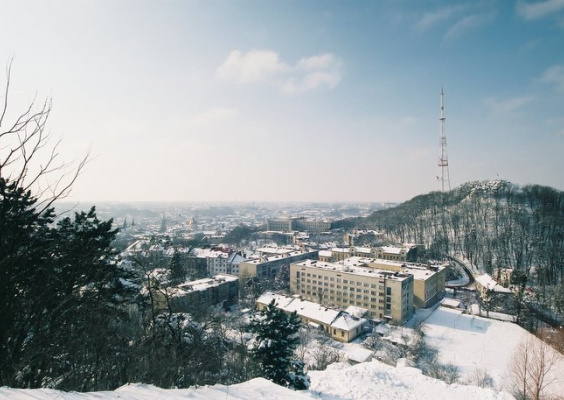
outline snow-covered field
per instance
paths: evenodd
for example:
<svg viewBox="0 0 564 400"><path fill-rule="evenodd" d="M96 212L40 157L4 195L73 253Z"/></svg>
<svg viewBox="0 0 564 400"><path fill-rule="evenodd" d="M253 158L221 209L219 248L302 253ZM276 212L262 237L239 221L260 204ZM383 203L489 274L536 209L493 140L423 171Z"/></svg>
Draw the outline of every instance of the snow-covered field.
<svg viewBox="0 0 564 400"><path fill-rule="evenodd" d="M485 371L493 378L495 387L499 389L511 390L511 383L509 366L515 348L523 339L532 335L517 325L509 322L499 321L461 313L460 311L440 307L424 321L425 340L428 344L439 349L439 362L455 365L459 367L462 381L470 379L477 369ZM546 390L554 395L564 396L564 356L558 353L559 358L553 372L557 380Z"/></svg>

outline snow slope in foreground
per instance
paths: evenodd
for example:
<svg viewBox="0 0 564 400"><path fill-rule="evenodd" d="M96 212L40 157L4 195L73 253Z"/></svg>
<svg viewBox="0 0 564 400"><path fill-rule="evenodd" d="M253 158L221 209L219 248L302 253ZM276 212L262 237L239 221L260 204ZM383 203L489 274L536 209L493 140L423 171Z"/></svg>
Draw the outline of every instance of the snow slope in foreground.
<svg viewBox="0 0 564 400"><path fill-rule="evenodd" d="M450 385L438 380L423 376L419 370L412 368L395 368L376 361L351 366L344 364L334 364L325 371L316 371L310 372L312 383L310 391L297 392L276 385L262 378L257 378L240 384L228 386L220 385L186 389L160 389L150 385L136 384L126 385L113 392L69 393L46 389L18 389L0 388L0 400L27 400L46 399L69 400L113 400L117 398L121 400L173 400L177 399L212 400L238 399L253 400L273 399L277 400L312 399L339 400L360 400L371 399L404 400L414 399L451 400L510 400L514 398L508 394L496 392L492 390L469 386Z"/></svg>
<svg viewBox="0 0 564 400"><path fill-rule="evenodd" d="M114 391L81 393L71 392L64 392L48 389L11 389L4 387L0 388L0 400L37 400L41 399L66 400L165 400L184 400L188 399L197 400L259 400L270 399L277 400L312 399L307 392L296 392L277 385L263 378L256 378L243 383L229 386L221 385L184 389L161 389L151 385L139 384L132 384L123 386Z"/></svg>
<svg viewBox="0 0 564 400"><path fill-rule="evenodd" d="M376 361L368 363L362 363L351 367L346 364L334 364L329 366L326 371L315 371L309 372L312 383L310 389L315 394L321 394L320 398L329 400L346 399L425 400L478 400L509 400L514 398L507 393L471 386L465 386L456 384L450 385L443 382L423 375L419 369L404 367L395 368Z"/></svg>

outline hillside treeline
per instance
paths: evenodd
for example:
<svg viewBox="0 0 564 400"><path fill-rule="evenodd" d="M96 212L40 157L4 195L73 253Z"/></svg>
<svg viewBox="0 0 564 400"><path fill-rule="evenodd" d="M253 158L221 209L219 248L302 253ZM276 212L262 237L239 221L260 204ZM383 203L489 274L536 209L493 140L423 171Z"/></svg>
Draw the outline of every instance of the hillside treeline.
<svg viewBox="0 0 564 400"><path fill-rule="evenodd" d="M418 196L394 208L377 211L367 217L341 221L339 225L347 229L373 229L382 231L390 241L421 244L428 250L426 256L439 259L449 255L461 255L486 272L495 273L498 268L513 267L525 276L528 283L539 288L537 295L541 301L561 292L564 279L564 193L549 187L537 185L518 186L505 181L469 182L447 193L435 192Z"/></svg>

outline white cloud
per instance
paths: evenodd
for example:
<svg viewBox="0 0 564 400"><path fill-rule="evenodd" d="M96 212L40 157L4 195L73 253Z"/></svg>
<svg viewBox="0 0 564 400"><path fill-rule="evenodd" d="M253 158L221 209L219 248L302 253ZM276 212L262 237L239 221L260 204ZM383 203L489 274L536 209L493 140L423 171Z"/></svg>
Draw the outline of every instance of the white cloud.
<svg viewBox="0 0 564 400"><path fill-rule="evenodd" d="M298 67L307 70L315 70L328 68L335 63L335 55L328 53L318 56L314 56L306 58L302 58L298 63Z"/></svg>
<svg viewBox="0 0 564 400"><path fill-rule="evenodd" d="M519 1L516 6L516 12L522 17L527 20L541 19L550 15L558 12L564 8L564 0L547 0L538 2L540 1L533 2Z"/></svg>
<svg viewBox="0 0 564 400"><path fill-rule="evenodd" d="M444 37L445 40L452 40L466 31L473 28L493 21L495 16L495 12L485 13L473 14L465 17L459 20L448 29Z"/></svg>
<svg viewBox="0 0 564 400"><path fill-rule="evenodd" d="M293 75L285 80L281 87L284 92L291 93L296 93L314 90L323 86L333 89L339 84L341 77L341 62L332 54L325 54L302 59L297 64L293 71Z"/></svg>
<svg viewBox="0 0 564 400"><path fill-rule="evenodd" d="M486 99L486 105L492 109L496 112L508 113L518 109L531 102L536 98L531 95L527 96L523 96L510 98L502 100L498 100L494 98L490 98Z"/></svg>
<svg viewBox="0 0 564 400"><path fill-rule="evenodd" d="M541 79L542 82L547 83L554 84L559 91L564 91L564 65L554 65L546 70L542 76Z"/></svg>
<svg viewBox="0 0 564 400"><path fill-rule="evenodd" d="M324 85L332 89L336 87L340 80L340 74L331 72L315 72L306 75L300 79L290 78L283 83L282 90L288 93L298 93L313 90Z"/></svg>
<svg viewBox="0 0 564 400"><path fill-rule="evenodd" d="M335 88L339 83L341 78L341 61L334 55L330 53L301 58L294 67L281 61L278 54L270 50L256 50L243 53L238 50L233 50L223 64L216 71L217 76L221 81L242 84L268 83L287 93L297 93L309 91L324 87L331 89Z"/></svg>
<svg viewBox="0 0 564 400"><path fill-rule="evenodd" d="M220 80L242 84L257 83L266 80L270 77L278 74L287 69L287 66L280 62L278 54L272 51L257 50L251 51L244 54L237 50L233 50L225 61L217 70L217 75Z"/></svg>
<svg viewBox="0 0 564 400"><path fill-rule="evenodd" d="M421 19L417 22L415 26L418 30L422 31L430 28L443 21L445 21L451 18L462 11L466 9L466 5L453 5L437 10L437 11L425 13Z"/></svg>

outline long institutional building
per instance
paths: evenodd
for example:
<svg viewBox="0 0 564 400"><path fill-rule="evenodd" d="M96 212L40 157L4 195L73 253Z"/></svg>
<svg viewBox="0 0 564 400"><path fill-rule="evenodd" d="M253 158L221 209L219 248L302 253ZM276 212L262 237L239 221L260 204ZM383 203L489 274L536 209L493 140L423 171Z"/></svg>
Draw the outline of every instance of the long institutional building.
<svg viewBox="0 0 564 400"><path fill-rule="evenodd" d="M337 263L309 260L292 263L290 267L290 289L292 293L300 295L303 299L316 302L328 306L343 308L354 306L365 309L372 318L388 319L401 323L407 321L413 314L413 308L428 308L444 297L445 287L445 268L441 266L426 266L360 257L352 257Z"/></svg>
<svg viewBox="0 0 564 400"><path fill-rule="evenodd" d="M287 232L298 231L321 232L330 230L331 226L331 222L327 221L308 219L304 217L293 217L291 218L270 218L266 220L266 227L267 231L272 231Z"/></svg>
<svg viewBox="0 0 564 400"><path fill-rule="evenodd" d="M301 261L307 259L318 259L318 250L308 251L291 250L284 252L268 253L262 250L260 259L248 260L239 264L239 277L242 281L255 276L261 279L266 279L270 280L274 279L282 267L291 265L291 263Z"/></svg>

